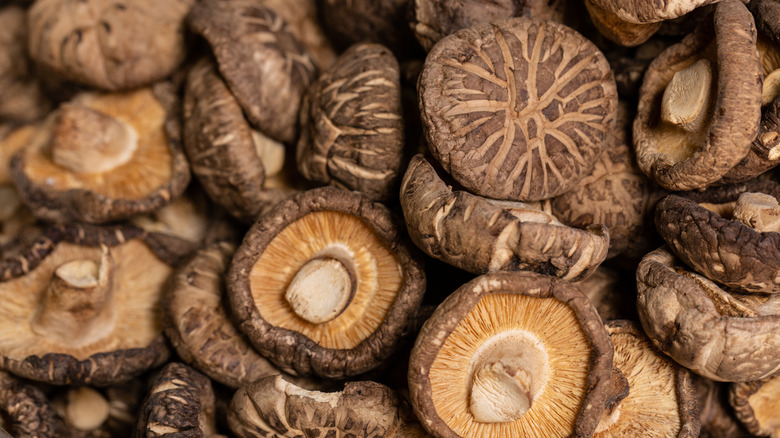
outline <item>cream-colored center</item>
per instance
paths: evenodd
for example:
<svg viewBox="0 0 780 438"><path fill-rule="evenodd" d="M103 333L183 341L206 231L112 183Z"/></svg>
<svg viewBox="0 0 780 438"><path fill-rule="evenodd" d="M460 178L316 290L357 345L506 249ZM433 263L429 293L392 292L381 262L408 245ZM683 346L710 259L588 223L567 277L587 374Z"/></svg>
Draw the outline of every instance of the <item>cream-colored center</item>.
<svg viewBox="0 0 780 438"><path fill-rule="evenodd" d="M285 156L285 148L283 144L272 139L255 130L252 130L252 139L255 146L256 154L261 158L265 172L266 177L272 176L278 174L283 168Z"/></svg>
<svg viewBox="0 0 780 438"><path fill-rule="evenodd" d="M769 74L764 78L762 89L762 107L771 103L780 96L780 69L776 69Z"/></svg>
<svg viewBox="0 0 780 438"><path fill-rule="evenodd" d="M81 430L93 430L98 428L108 419L110 411L110 406L107 400L97 391L88 387L81 387L68 390L67 403L65 413L68 423Z"/></svg>
<svg viewBox="0 0 780 438"><path fill-rule="evenodd" d="M286 292L285 296L296 314L308 322L319 324L330 321L342 313L349 303L353 293L354 284L353 277L347 267L340 260L326 256L313 259L304 264L292 280Z"/></svg>
<svg viewBox="0 0 780 438"><path fill-rule="evenodd" d="M711 99L712 71L710 63L705 59L701 59L688 67L675 73L664 92L661 105L661 117L663 121L680 127L685 130L691 132L697 131L704 125L706 110Z"/></svg>
<svg viewBox="0 0 780 438"><path fill-rule="evenodd" d="M503 423L515 421L523 416L532 406L534 401L542 394L548 378L549 370L549 359L542 341L530 332L513 330L500 333L491 338L477 350L470 365L469 374L470 387L469 410L476 421L486 423Z"/></svg>
<svg viewBox="0 0 780 438"><path fill-rule="evenodd" d="M780 205L775 197L764 193L753 193L747 192L741 194L735 205L733 213L733 218L751 227L760 232L780 232Z"/></svg>

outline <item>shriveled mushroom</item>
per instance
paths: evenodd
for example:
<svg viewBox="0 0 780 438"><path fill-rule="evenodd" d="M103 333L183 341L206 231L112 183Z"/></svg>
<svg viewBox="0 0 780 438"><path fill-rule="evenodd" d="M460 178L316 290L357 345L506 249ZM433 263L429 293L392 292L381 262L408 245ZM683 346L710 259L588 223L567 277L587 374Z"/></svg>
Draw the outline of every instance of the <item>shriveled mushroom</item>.
<svg viewBox="0 0 780 438"><path fill-rule="evenodd" d="M234 256L227 278L232 314L258 351L288 373L305 375L312 374L333 378L356 375L376 367L392 354L406 327L412 321L425 289L425 279L419 258L394 218L387 209L359 193L327 187L300 193L279 204L252 227Z"/></svg>
<svg viewBox="0 0 780 438"><path fill-rule="evenodd" d="M732 384L729 395L729 400L734 409L737 417L748 430L754 435L775 437L780 436L780 419L777 407L780 400L780 377L776 376L755 381Z"/></svg>
<svg viewBox="0 0 780 438"><path fill-rule="evenodd" d="M531 272L485 274L464 285L444 300L424 326L414 345L410 359L409 382L412 404L424 427L435 436L460 437L515 437L592 436L604 410L610 386L610 372L612 368L612 345L598 315L586 297L567 282Z"/></svg>
<svg viewBox="0 0 780 438"><path fill-rule="evenodd" d="M747 381L760 379L780 372L780 357L777 353L780 346L780 311L777 298L759 299L754 296L741 296L725 291L703 276L686 270L668 249L664 247L647 254L640 264L637 272L638 312L643 328L654 345L682 365L703 376L718 381Z"/></svg>
<svg viewBox="0 0 780 438"><path fill-rule="evenodd" d="M401 203L409 233L415 243L429 255L473 273L479 274L498 271L530 270L574 281L589 276L606 257L609 245L608 229L600 225L592 225L583 230L564 226L552 215L523 202L497 201L459 190L455 191L444 182L432 163L420 154L412 159L402 182Z"/></svg>
<svg viewBox="0 0 780 438"><path fill-rule="evenodd" d="M239 437L277 436L282 437L309 436L346 436L353 437L420 438L427 437L409 408L391 389L378 383L367 381L347 382L341 392L323 392L306 390L287 381L280 376L271 376L259 380L240 389L234 395L228 415L228 423L232 431Z"/></svg>
<svg viewBox="0 0 780 438"><path fill-rule="evenodd" d="M384 200L396 195L404 145L404 126L402 114L399 66L393 54L385 47L377 44L361 43L353 46L338 58L333 66L322 74L309 89L301 109L301 121L302 133L297 144L297 161L299 170L308 179L363 192L373 199Z"/></svg>
<svg viewBox="0 0 780 438"><path fill-rule="evenodd" d="M316 68L310 56L281 15L253 0L203 0L196 4L188 17L190 27L205 38L210 44L218 63L218 67L228 86L249 119L262 133L280 142L290 142L295 141L297 117L302 96L316 75Z"/></svg>
<svg viewBox="0 0 780 438"><path fill-rule="evenodd" d="M46 71L89 86L109 90L123 90L147 85L162 79L174 72L185 57L184 18L196 0L135 0L128 2L109 0L96 0L74 4L69 0L37 0L29 9L29 51L31 56Z"/></svg>
<svg viewBox="0 0 780 438"><path fill-rule="evenodd" d="M11 174L22 198L38 217L54 221L79 221L98 223L118 220L155 210L167 204L183 192L190 179L187 161L178 143L179 135L175 129L166 129L167 110L156 94L162 88L145 88L128 92L107 94L83 93L62 106L37 127L28 145L16 153L11 162Z"/></svg>
<svg viewBox="0 0 780 438"><path fill-rule="evenodd" d="M337 56L331 44L320 25L319 14L320 5L318 0L299 0L292 2L285 0L262 0L262 4L280 15L290 25L290 29L307 49L320 68L327 68L333 63Z"/></svg>
<svg viewBox="0 0 780 438"><path fill-rule="evenodd" d="M24 275L0 283L0 310L7 325L0 336L0 366L20 376L56 384L74 384L107 385L129 379L165 361L169 355L163 336L158 302L172 268L160 260L141 239L143 232L134 228L99 228L87 226L71 226L52 230L59 234L48 233L43 240L17 259Z"/></svg>
<svg viewBox="0 0 780 438"><path fill-rule="evenodd" d="M473 193L496 199L531 201L547 199L573 189L592 169L603 150L608 132L613 129L617 110L617 95L613 76L605 57L592 43L570 28L556 23L527 18L515 18L461 30L443 39L429 54L419 81L419 101L425 134L432 153L453 178Z"/></svg>
<svg viewBox="0 0 780 438"><path fill-rule="evenodd" d="M65 427L43 392L34 386L28 384L0 370L0 436L2 436L2 430L6 430L12 434L7 436L30 438L54 438L61 437L66 431Z"/></svg>
<svg viewBox="0 0 780 438"><path fill-rule="evenodd" d="M670 47L653 61L646 72L641 89L637 116L634 122L633 139L638 164L642 171L664 187L673 190L690 190L706 187L716 182L747 155L752 142L758 133L761 114L761 67L756 46L756 34L752 16L739 0L725 0L717 4L712 20L701 26L680 43Z"/></svg>

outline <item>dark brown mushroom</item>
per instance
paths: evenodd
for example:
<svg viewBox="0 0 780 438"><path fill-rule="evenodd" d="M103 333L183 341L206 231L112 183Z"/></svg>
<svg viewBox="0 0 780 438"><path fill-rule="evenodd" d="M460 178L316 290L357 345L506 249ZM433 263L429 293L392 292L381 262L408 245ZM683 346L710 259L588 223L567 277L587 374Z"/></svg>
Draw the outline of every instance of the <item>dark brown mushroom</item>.
<svg viewBox="0 0 780 438"><path fill-rule="evenodd" d="M13 437L28 438L55 438L63 436L66 430L62 421L57 415L44 393L34 386L28 384L0 370L0 431L7 430Z"/></svg>
<svg viewBox="0 0 780 438"><path fill-rule="evenodd" d="M262 4L280 15L290 25L290 29L307 49L320 68L327 68L333 63L337 56L331 44L320 25L319 15L320 1L316 0L300 0L293 2L286 0L262 0Z"/></svg>
<svg viewBox="0 0 780 438"><path fill-rule="evenodd" d="M429 255L470 272L478 274L501 271L530 270L574 281L584 278L591 274L606 257L609 245L608 229L600 225L592 225L583 230L565 226L549 213L526 203L494 200L457 190L446 184L432 163L421 155L412 158L402 183L401 203L409 233L416 245Z"/></svg>
<svg viewBox="0 0 780 438"><path fill-rule="evenodd" d="M373 199L384 200L396 195L404 145L404 128L401 99L399 66L393 54L386 48L378 44L362 43L353 46L340 56L329 70L322 73L309 89L301 109L301 121L302 133L297 144L297 162L300 171L307 179L363 192Z"/></svg>
<svg viewBox="0 0 780 438"><path fill-rule="evenodd" d="M752 435L777 437L780 432L780 420L777 407L780 400L780 377L776 376L755 381L732 384L729 393L729 400L738 418Z"/></svg>
<svg viewBox="0 0 780 438"><path fill-rule="evenodd" d="M516 18L489 24L484 24L459 31L443 39L429 54L419 81L419 101L425 134L432 153L453 178L473 193L496 199L533 201L551 198L574 188L592 169L604 148L608 132L613 128L617 110L617 96L613 74L604 56L593 44L578 33L563 25L527 18Z"/></svg>
<svg viewBox="0 0 780 438"><path fill-rule="evenodd" d="M338 378L360 374L374 368L391 355L421 302L425 287L425 278L420 261L411 244L403 235L403 230L388 210L360 193L326 187L300 193L279 204L252 227L234 256L227 278L232 314L258 351L287 373Z"/></svg>
<svg viewBox="0 0 780 438"><path fill-rule="evenodd" d="M439 437L539 437L562 436L585 437L593 434L602 415L609 390L613 351L609 337L596 311L585 296L567 282L533 273L519 272L489 274L475 279L459 288L442 303L423 327L414 345L410 359L409 384L413 408L426 430Z"/></svg>
<svg viewBox="0 0 780 438"><path fill-rule="evenodd" d="M192 29L207 39L218 62L218 67L228 86L251 122L266 135L280 142L291 142L295 140L297 118L302 96L316 75L316 68L310 56L281 15L253 0L203 0L195 5L187 18Z"/></svg>

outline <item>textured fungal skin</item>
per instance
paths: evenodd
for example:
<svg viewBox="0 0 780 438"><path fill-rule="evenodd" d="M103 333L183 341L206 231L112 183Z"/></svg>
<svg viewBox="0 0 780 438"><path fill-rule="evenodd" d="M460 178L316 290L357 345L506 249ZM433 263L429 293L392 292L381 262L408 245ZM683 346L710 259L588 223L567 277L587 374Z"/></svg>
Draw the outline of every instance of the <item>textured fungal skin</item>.
<svg viewBox="0 0 780 438"><path fill-rule="evenodd" d="M609 131L613 129L617 108L617 93L613 75L605 57L594 45L572 29L556 23L526 18L516 18L491 24L484 24L459 31L440 41L429 54L418 84L418 96L425 135L432 153L453 178L473 193L496 199L527 201L547 199L568 191L590 172L602 151Z"/></svg>
<svg viewBox="0 0 780 438"><path fill-rule="evenodd" d="M747 382L735 383L731 385L729 393L729 401L734 410L736 416L750 433L757 436L773 436L775 429L770 425L763 425L758 419L752 405L750 403L750 397L758 391L765 385L777 377L769 377L763 379Z"/></svg>
<svg viewBox="0 0 780 438"><path fill-rule="evenodd" d="M513 213L511 203L499 203L462 191L454 191L440 178L432 164L420 154L412 159L402 182L401 203L409 233L416 245L429 255L475 274L500 271L529 270L575 281L589 276L606 257L609 245L609 232L603 225L593 225L584 230L546 223L527 221Z"/></svg>
<svg viewBox="0 0 780 438"><path fill-rule="evenodd" d="M55 438L63 436L66 430L64 425L50 404L44 393L36 387L26 384L4 372L0 372L0 411L3 417L3 425L14 437L33 438Z"/></svg>
<svg viewBox="0 0 780 438"><path fill-rule="evenodd" d="M675 0L657 1L635 0L589 0L601 7L610 11L622 19L629 22L638 24L658 22L672 19L680 17L697 8L712 3L718 0Z"/></svg>
<svg viewBox="0 0 780 438"><path fill-rule="evenodd" d="M400 88L400 75L398 63L389 49L377 44L361 43L353 46L340 56L329 70L325 71L309 89L301 110L302 133L297 144L297 156L298 168L307 179L363 192L373 199L386 200L396 194L403 152L404 138Z"/></svg>

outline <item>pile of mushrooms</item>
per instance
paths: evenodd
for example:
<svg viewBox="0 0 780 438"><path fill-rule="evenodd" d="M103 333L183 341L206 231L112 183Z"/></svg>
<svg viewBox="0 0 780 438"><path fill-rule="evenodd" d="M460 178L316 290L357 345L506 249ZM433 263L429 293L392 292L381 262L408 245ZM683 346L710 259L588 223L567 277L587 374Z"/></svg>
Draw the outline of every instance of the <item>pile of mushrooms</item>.
<svg viewBox="0 0 780 438"><path fill-rule="evenodd" d="M780 436L780 176L774 168L780 163L780 2L776 0L671 0L663 2L600 0L83 0L11 0L0 8L0 436L88 438L185 436L202 437L421 437L454 438L665 436Z"/></svg>

